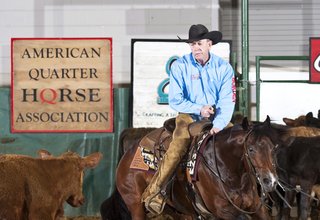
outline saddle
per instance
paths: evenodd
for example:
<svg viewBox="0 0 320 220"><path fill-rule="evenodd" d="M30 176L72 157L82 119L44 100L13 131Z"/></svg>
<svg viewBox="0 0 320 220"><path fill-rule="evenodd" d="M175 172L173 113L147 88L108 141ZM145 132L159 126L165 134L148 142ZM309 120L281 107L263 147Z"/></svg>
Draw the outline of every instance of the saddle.
<svg viewBox="0 0 320 220"><path fill-rule="evenodd" d="M164 122L163 127L158 128L152 131L146 135L141 139L139 143L140 147L150 150L150 151L155 150L155 146L159 146L163 152L167 150L172 139L172 135L176 125L175 124L175 118L170 118ZM207 120L200 120L202 121L197 121L190 124L188 128L191 138L193 139L199 135L200 134L210 130L212 128L212 124L211 121Z"/></svg>

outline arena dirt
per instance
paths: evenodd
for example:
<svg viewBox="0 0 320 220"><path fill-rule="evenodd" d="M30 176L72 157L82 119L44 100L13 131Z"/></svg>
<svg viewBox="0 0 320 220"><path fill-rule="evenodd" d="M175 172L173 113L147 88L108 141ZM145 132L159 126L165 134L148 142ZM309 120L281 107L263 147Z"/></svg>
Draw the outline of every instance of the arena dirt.
<svg viewBox="0 0 320 220"><path fill-rule="evenodd" d="M80 216L76 217L64 217L60 220L101 220L101 217L99 216Z"/></svg>

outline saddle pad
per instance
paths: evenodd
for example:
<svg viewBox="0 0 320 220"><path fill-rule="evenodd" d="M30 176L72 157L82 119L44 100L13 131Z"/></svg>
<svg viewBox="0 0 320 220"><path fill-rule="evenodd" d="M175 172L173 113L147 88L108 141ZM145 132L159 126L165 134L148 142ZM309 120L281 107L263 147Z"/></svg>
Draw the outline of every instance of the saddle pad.
<svg viewBox="0 0 320 220"><path fill-rule="evenodd" d="M151 151L147 149L141 147L137 147L137 149L133 159L131 163L130 168L135 169L141 170L145 171L152 170L154 171L158 169L158 166L157 159Z"/></svg>

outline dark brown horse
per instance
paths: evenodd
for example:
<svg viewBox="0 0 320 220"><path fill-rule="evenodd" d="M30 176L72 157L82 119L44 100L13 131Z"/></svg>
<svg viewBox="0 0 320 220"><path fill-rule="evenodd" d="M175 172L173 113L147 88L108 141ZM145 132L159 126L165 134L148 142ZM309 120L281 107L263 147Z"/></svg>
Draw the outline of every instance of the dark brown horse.
<svg viewBox="0 0 320 220"><path fill-rule="evenodd" d="M264 122L249 126L246 119L242 124L223 130L214 136L208 136L207 141L203 142L205 145L202 151L198 152L199 159L197 180L193 182L188 182L186 176L181 178L181 173L177 175L179 178L173 178L172 193L169 197L167 204L172 207L178 212L195 218L201 216L206 219L210 218L225 219L229 220L236 219L245 219L247 215L251 215L251 219L271 219L269 214L263 203L263 195L267 192L272 191L275 187L277 183L277 177L273 161L273 150L279 141L278 136L278 132L270 126L270 120L269 118ZM137 143L125 153L119 163L116 175L116 180L117 194L125 204L134 220L146 219L146 211L141 201L141 195L151 179L154 173L129 168L139 145ZM193 204L194 197L201 204L200 207ZM105 215L103 219L112 219ZM258 182L260 186L260 190L257 189Z"/></svg>

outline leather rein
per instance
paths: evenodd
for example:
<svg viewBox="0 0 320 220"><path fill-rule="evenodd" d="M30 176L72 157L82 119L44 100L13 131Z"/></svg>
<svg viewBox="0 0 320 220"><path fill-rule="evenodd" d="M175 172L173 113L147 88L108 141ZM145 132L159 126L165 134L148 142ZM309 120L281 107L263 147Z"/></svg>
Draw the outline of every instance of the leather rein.
<svg viewBox="0 0 320 220"><path fill-rule="evenodd" d="M226 190L224 184L225 184L224 180L223 180L218 167L217 160L216 148L214 142L215 136L213 136L213 143L215 159L215 167L216 171L213 169L205 159L205 158L202 154L201 156L203 160L206 167L217 177L219 181L218 181L220 189L222 190L228 200L232 205L234 207L239 211L243 213L251 215L251 214L255 214L261 207L263 204L262 200L263 201L265 197L265 193L264 189L261 197L259 206L253 211L247 211L243 209L234 203L229 195ZM245 137L244 144L245 153L244 154L246 161L249 167L249 171L251 178L252 182L258 182L262 187L261 183L261 180L258 173L257 173L252 161L252 160L249 154L249 150L246 143L249 137L253 131L253 129L251 129L246 135ZM253 177L254 175L255 179L254 181Z"/></svg>

